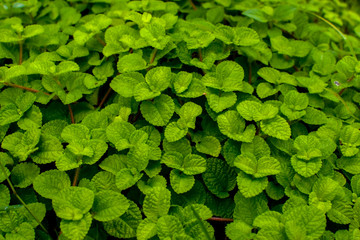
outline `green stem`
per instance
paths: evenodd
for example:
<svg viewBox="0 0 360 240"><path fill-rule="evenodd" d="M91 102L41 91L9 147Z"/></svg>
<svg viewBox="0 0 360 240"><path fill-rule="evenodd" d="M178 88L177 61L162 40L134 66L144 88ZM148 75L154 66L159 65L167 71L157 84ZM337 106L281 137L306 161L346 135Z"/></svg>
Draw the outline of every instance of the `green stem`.
<svg viewBox="0 0 360 240"><path fill-rule="evenodd" d="M7 174L5 168L1 162L0 164L3 174L5 174L7 182L11 189L13 193L20 202L26 209L36 221L44 231L45 233L49 234L47 230L46 229L37 218L31 211L28 207L27 205L17 193Z"/></svg>
<svg viewBox="0 0 360 240"><path fill-rule="evenodd" d="M195 210L191 204L190 207L197 219L199 223L201 228L205 234L206 238L209 240L211 240L212 239L209 234L206 228L199 215Z"/></svg>
<svg viewBox="0 0 360 240"><path fill-rule="evenodd" d="M21 65L23 60L23 42L21 41L19 41L19 65Z"/></svg>
<svg viewBox="0 0 360 240"><path fill-rule="evenodd" d="M348 43L350 50L351 53L354 58L357 59L357 57L354 50L352 45L350 41L349 42L347 38L336 26L326 19L314 13L310 12L307 12L310 14L316 17L321 20L327 24L337 32L343 39L346 43Z"/></svg>

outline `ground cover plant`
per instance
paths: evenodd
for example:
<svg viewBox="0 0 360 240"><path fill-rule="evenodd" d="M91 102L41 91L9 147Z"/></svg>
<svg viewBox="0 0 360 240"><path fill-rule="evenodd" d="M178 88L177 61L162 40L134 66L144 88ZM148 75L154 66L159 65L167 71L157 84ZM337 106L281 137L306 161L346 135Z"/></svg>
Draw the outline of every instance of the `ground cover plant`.
<svg viewBox="0 0 360 240"><path fill-rule="evenodd" d="M233 240L250 239L360 239L360 112L360 63L356 57L360 52L360 4L355 0L290 0L249 0L179 1L46 0L12 1L1 1L0 12L0 239L141 239L229 239Z"/></svg>

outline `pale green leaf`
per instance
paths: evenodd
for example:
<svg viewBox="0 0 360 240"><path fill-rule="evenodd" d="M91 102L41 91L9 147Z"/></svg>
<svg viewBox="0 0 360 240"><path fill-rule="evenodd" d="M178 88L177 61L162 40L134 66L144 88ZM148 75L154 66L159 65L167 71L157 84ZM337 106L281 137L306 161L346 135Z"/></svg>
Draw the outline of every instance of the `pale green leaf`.
<svg viewBox="0 0 360 240"><path fill-rule="evenodd" d="M273 137L283 140L285 140L289 139L291 134L291 130L289 125L284 118L283 118L278 115L271 119L263 120L260 123L261 130L266 134Z"/></svg>
<svg viewBox="0 0 360 240"><path fill-rule="evenodd" d="M133 72L145 69L147 66L147 64L145 60L143 59L141 54L137 53L133 53L121 57L118 61L117 66L118 71L121 73L126 73Z"/></svg>
<svg viewBox="0 0 360 240"><path fill-rule="evenodd" d="M111 88L122 96L125 97L130 97L134 96L135 92L135 86L140 83L145 81L145 79L141 73L137 72L128 72L130 73L125 73L118 75L111 81L110 86Z"/></svg>
<svg viewBox="0 0 360 240"><path fill-rule="evenodd" d="M165 188L161 187L156 187L151 190L145 197L143 205L143 209L144 213L149 219L153 219L155 220L167 214L170 208L170 203L171 195L170 191Z"/></svg>
<svg viewBox="0 0 360 240"><path fill-rule="evenodd" d="M39 193L43 197L52 199L56 198L60 191L68 187L70 187L70 179L68 175L64 172L57 170L49 170L42 173L36 177L33 183L34 190Z"/></svg>
<svg viewBox="0 0 360 240"><path fill-rule="evenodd" d="M82 219L86 213L90 210L93 204L94 200L94 192L86 188L73 186L71 187L65 188L59 192L57 196L53 199L52 204L56 214L59 217L66 220L72 220L74 221Z"/></svg>
<svg viewBox="0 0 360 240"><path fill-rule="evenodd" d="M117 192L109 190L105 190L103 191L98 192L95 194L94 203L92 208L93 214L93 218L98 221L109 221L114 219L124 214L130 206L130 205L127 199L121 194Z"/></svg>
<svg viewBox="0 0 360 240"><path fill-rule="evenodd" d="M105 222L104 223L103 222L105 231L110 234L110 235L121 239L122 238L131 238L136 237L136 230L138 226L142 219L142 215L138 207L134 202L130 201L130 206L128 210L123 215L116 219L111 221Z"/></svg>
<svg viewBox="0 0 360 240"><path fill-rule="evenodd" d="M196 142L196 147L197 151L210 155L214 157L218 157L220 153L221 149L221 145L219 140L216 138L212 136L206 136L204 137L203 137L197 141Z"/></svg>
<svg viewBox="0 0 360 240"><path fill-rule="evenodd" d="M250 28L244 27L235 27L234 30L235 33L233 42L234 42L235 45L242 46L249 46L254 45L260 42L260 38L256 31Z"/></svg>
<svg viewBox="0 0 360 240"><path fill-rule="evenodd" d="M163 94L158 97L157 97L152 101L143 101L140 106L141 113L148 122L155 126L164 126L168 123L171 118L173 114L175 109L175 105L171 97L167 95Z"/></svg>
<svg viewBox="0 0 360 240"><path fill-rule="evenodd" d="M193 186L195 182L194 176L190 175L187 175L176 169L173 169L170 173L170 182L171 186L176 193L181 194L189 191Z"/></svg>
<svg viewBox="0 0 360 240"><path fill-rule="evenodd" d="M76 240L81 240L85 238L91 226L92 220L91 214L90 213L86 213L83 218L82 218L78 220L67 220L63 219L60 223L60 228L65 237Z"/></svg>
<svg viewBox="0 0 360 240"><path fill-rule="evenodd" d="M141 178L143 174L134 169L124 168L123 167L116 175L116 185L119 190L124 190L136 184L137 181Z"/></svg>
<svg viewBox="0 0 360 240"><path fill-rule="evenodd" d="M266 188L268 184L268 180L267 177L257 178L252 178L252 176L245 173L241 171L238 175L237 180L237 184L240 192L242 193L244 197L249 198L256 196L262 192Z"/></svg>

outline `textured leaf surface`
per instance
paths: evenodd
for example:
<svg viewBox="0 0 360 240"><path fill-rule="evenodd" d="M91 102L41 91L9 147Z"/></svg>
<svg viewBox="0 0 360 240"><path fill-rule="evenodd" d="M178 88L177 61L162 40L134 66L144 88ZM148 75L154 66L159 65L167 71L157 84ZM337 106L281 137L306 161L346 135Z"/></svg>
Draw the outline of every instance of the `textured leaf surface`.
<svg viewBox="0 0 360 240"><path fill-rule="evenodd" d="M156 187L158 188L153 188L145 197L143 207L144 212L147 217L151 219L155 219L155 220L162 216L166 215L168 213L170 206L170 201L171 195L170 191L165 188L161 187Z"/></svg>
<svg viewBox="0 0 360 240"><path fill-rule="evenodd" d="M104 228L107 233L108 233L112 236L119 238L129 238L136 237L136 230L138 226L142 219L142 216L140 211L138 207L134 202L130 201L130 206L128 210L123 215L116 219L111 221L104 222Z"/></svg>
<svg viewBox="0 0 360 240"><path fill-rule="evenodd" d="M88 232L90 228L92 221L91 214L87 213L82 219L74 221L66 220L63 219L60 224L60 228L64 235L64 236L75 240L79 240L84 239Z"/></svg>
<svg viewBox="0 0 360 240"><path fill-rule="evenodd" d="M40 173L40 168L36 165L32 163L22 163L17 165L12 169L11 176L11 180L15 187L25 188L32 184L34 180Z"/></svg>
<svg viewBox="0 0 360 240"><path fill-rule="evenodd" d="M53 199L52 204L53 202L53 207L58 217L67 220L71 220L76 221L82 219L86 213L90 210L93 204L94 200L94 192L86 188L80 187L76 187L72 186L64 189L60 191L56 198Z"/></svg>
<svg viewBox="0 0 360 240"><path fill-rule="evenodd" d="M98 192L95 194L94 203L92 209L94 213L93 217L95 220L102 221L109 221L114 219L120 216L126 212L130 205L127 199L121 194L120 193L109 190L106 190Z"/></svg>
<svg viewBox="0 0 360 240"><path fill-rule="evenodd" d="M285 140L289 139L291 134L291 130L289 125L284 118L281 117L277 115L275 118L270 119L261 121L260 124L261 129L264 133L269 135L270 136L283 140Z"/></svg>
<svg viewBox="0 0 360 240"><path fill-rule="evenodd" d="M208 189L219 198L225 198L229 196L229 191L233 190L236 184L236 173L233 168L230 167L225 161L215 158L207 159L207 166L206 171L201 175Z"/></svg>
<svg viewBox="0 0 360 240"><path fill-rule="evenodd" d="M173 169L170 174L170 182L171 186L176 193L181 194L189 191L193 186L195 182L195 180L193 176L191 175L187 175L176 169Z"/></svg>
<svg viewBox="0 0 360 240"><path fill-rule="evenodd" d="M70 179L68 175L64 172L57 170L50 170L40 174L40 175L36 177L33 184L34 186L35 191L37 191L43 197L52 199L56 198L60 191L68 187L70 187Z"/></svg>
<svg viewBox="0 0 360 240"><path fill-rule="evenodd" d="M174 113L175 107L173 100L167 95L163 94L158 97L157 97L152 101L143 101L140 106L141 113L148 122L155 126L165 126L168 122Z"/></svg>

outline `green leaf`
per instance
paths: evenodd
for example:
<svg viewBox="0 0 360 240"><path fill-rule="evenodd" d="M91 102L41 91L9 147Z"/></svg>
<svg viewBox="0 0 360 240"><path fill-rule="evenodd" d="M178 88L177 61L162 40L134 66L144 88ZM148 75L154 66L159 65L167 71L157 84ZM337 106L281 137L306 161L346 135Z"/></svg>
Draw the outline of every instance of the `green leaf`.
<svg viewBox="0 0 360 240"><path fill-rule="evenodd" d="M131 238L136 237L136 228L137 230L139 224L142 220L142 215L138 207L134 202L130 201L130 206L128 210L123 215L116 219L111 221L103 222L105 231L111 235L112 236L119 238Z"/></svg>
<svg viewBox="0 0 360 240"><path fill-rule="evenodd" d="M223 61L216 66L216 74L210 73L206 74L202 79L203 82L206 86L222 90L226 92L239 91L243 90L243 83L242 81L244 77L244 71L242 67L237 63L233 61Z"/></svg>
<svg viewBox="0 0 360 240"><path fill-rule="evenodd" d="M94 200L94 192L86 188L80 187L71 186L63 189L59 192L57 196L53 199L52 204L57 216L63 219L76 221L82 219L91 208L93 204Z"/></svg>
<svg viewBox="0 0 360 240"><path fill-rule="evenodd" d="M291 164L296 172L300 174L301 176L306 177L310 177L317 173L320 169L322 165L322 163L321 159L317 158L307 161L304 161L298 158L295 155L291 157Z"/></svg>
<svg viewBox="0 0 360 240"><path fill-rule="evenodd" d="M294 148L298 150L296 155L298 159L299 158L303 160L309 160L315 158L322 157L321 146L320 140L315 136L313 135L300 135L295 139L294 144Z"/></svg>
<svg viewBox="0 0 360 240"><path fill-rule="evenodd" d="M45 217L46 213L46 208L44 203L35 202L33 203L28 203L27 206L29 210L30 210L32 214L24 207L25 208L20 208L16 210L20 213L19 214L23 217L26 222L30 223L33 228L36 228L39 224L39 222L42 222ZM33 215L34 215L37 219L36 221Z"/></svg>
<svg viewBox="0 0 360 240"><path fill-rule="evenodd" d="M155 92L159 92L163 91L169 87L172 77L171 68L167 67L157 67L150 70L149 70L145 76L145 80L146 82L149 86L151 90Z"/></svg>
<svg viewBox="0 0 360 240"><path fill-rule="evenodd" d="M38 164L45 164L57 161L61 155L62 155L64 150L62 145L60 141L55 137L52 135L42 135L39 142L37 151L31 154L31 157L34 162Z"/></svg>
<svg viewBox="0 0 360 240"><path fill-rule="evenodd" d="M311 107L307 107L305 110L306 112L305 116L302 117L301 120L306 123L308 124L315 125L322 125L326 123L328 119L325 113L321 111Z"/></svg>
<svg viewBox="0 0 360 240"><path fill-rule="evenodd" d="M246 173L252 175L256 178L260 178L271 175L275 175L279 173L280 173L281 169L279 161L272 157L268 156L264 156L258 159L254 158L256 157L252 155L239 155L235 160L233 165L239 168Z"/></svg>
<svg viewBox="0 0 360 240"><path fill-rule="evenodd" d="M236 108L242 117L248 121L256 121L256 122L261 120L274 118L277 114L278 112L278 108L270 104L262 104L258 102L247 100L242 102L236 107Z"/></svg>
<svg viewBox="0 0 360 240"><path fill-rule="evenodd" d="M163 176L159 175L155 175L147 180L146 183L144 180L140 180L137 182L137 186L142 193L147 194L155 187L166 187L167 185L167 181Z"/></svg>
<svg viewBox="0 0 360 240"><path fill-rule="evenodd" d="M80 240L85 238L91 226L92 220L91 214L90 213L86 213L83 218L82 218L78 220L68 220L62 219L60 223L60 228L65 237L70 238L68 239Z"/></svg>
<svg viewBox="0 0 360 240"><path fill-rule="evenodd" d="M328 177L322 177L317 180L314 184L312 189L315 194L320 201L332 201L336 196L337 195L341 195L342 191L342 190L338 182Z"/></svg>
<svg viewBox="0 0 360 240"><path fill-rule="evenodd" d="M177 94L178 93L182 93L189 88L190 83L192 82L193 76L192 74L184 71L181 71L177 73L177 74L173 79L172 83L174 88Z"/></svg>
<svg viewBox="0 0 360 240"><path fill-rule="evenodd" d="M201 138L197 141L195 141L196 143L196 150L202 153L204 153L210 155L214 157L218 157L220 153L221 149L221 145L219 140L216 138L212 136L206 136Z"/></svg>
<svg viewBox="0 0 360 240"><path fill-rule="evenodd" d="M110 86L111 88L122 96L125 97L130 97L134 96L135 92L135 88L137 84L144 82L145 82L145 79L141 73L137 72L131 72L129 73L125 73L118 75L111 81Z"/></svg>
<svg viewBox="0 0 360 240"><path fill-rule="evenodd" d="M189 191L193 186L195 182L194 176L190 175L187 175L176 169L173 169L170 173L170 182L171 186L176 193L181 194Z"/></svg>
<svg viewBox="0 0 360 240"><path fill-rule="evenodd" d="M116 174L116 185L119 190L124 190L131 187L131 186L135 185L138 180L141 179L141 178L143 174L139 172L135 169L123 168Z"/></svg>
<svg viewBox="0 0 360 240"><path fill-rule="evenodd" d="M61 134L62 139L69 143L76 143L76 141L86 139L90 139L90 135L89 130L85 125L79 124L73 124L66 126L63 130Z"/></svg>
<svg viewBox="0 0 360 240"><path fill-rule="evenodd" d="M56 198L60 191L68 187L70 187L70 179L68 175L64 172L57 170L49 170L42 173L36 177L33 183L34 190L38 193L43 197L47 198L52 199Z"/></svg>
<svg viewBox="0 0 360 240"><path fill-rule="evenodd" d="M252 239L254 234L253 232L252 234L252 227L249 225L241 221L235 220L234 222L227 224L225 231L227 236L231 239L236 239L241 240Z"/></svg>
<svg viewBox="0 0 360 240"><path fill-rule="evenodd" d="M187 102L181 107L179 111L179 115L184 122L186 122L188 128L190 128L195 129L195 125L196 117L198 117L202 112L202 107L192 102Z"/></svg>
<svg viewBox="0 0 360 240"><path fill-rule="evenodd" d="M106 135L109 141L114 144L117 150L120 151L128 148L131 146L129 140L131 134L135 131L135 127L131 124L127 122L119 121L118 121L111 123L106 129Z"/></svg>
<svg viewBox="0 0 360 240"><path fill-rule="evenodd" d="M146 195L144 200L143 207L144 214L150 219L156 220L162 216L167 215L168 212L170 208L170 203L171 195L170 191L165 188L161 187L155 187Z"/></svg>
<svg viewBox="0 0 360 240"><path fill-rule="evenodd" d="M149 239L153 237L157 234L157 228L156 230L157 224L157 223L153 221L148 218L147 218L143 220L142 220L139 225L136 231L136 235L137 239L141 240L145 240Z"/></svg>
<svg viewBox="0 0 360 240"><path fill-rule="evenodd" d="M259 36L256 31L250 28L244 27L235 27L234 30L235 34L233 42L235 45L242 46L251 46L256 44L260 42L260 40Z"/></svg>
<svg viewBox="0 0 360 240"><path fill-rule="evenodd" d="M92 209L93 213L93 218L98 221L109 221L114 219L124 214L130 206L130 205L127 199L121 194L117 192L109 190L104 190L99 192L98 191L95 195L94 202Z"/></svg>
<svg viewBox="0 0 360 240"><path fill-rule="evenodd" d="M250 9L243 12L242 14L259 22L265 23L268 22L269 18L269 17L265 12L260 9L256 9Z"/></svg>
<svg viewBox="0 0 360 240"><path fill-rule="evenodd" d="M42 125L42 114L40 110L37 106L33 105L23 116L17 123L20 128L24 130L29 130L33 128L40 128Z"/></svg>
<svg viewBox="0 0 360 240"><path fill-rule="evenodd" d="M327 217L333 222L340 224L349 224L354 217L354 211L350 202L346 202L338 200L334 200L333 202L332 200L332 207L327 213Z"/></svg>
<svg viewBox="0 0 360 240"><path fill-rule="evenodd" d="M256 196L262 192L266 188L268 184L268 180L267 177L256 178L252 178L251 175L249 175L243 172L239 172L237 179L237 183L239 190L244 196L244 197L249 198Z"/></svg>
<svg viewBox="0 0 360 240"><path fill-rule="evenodd" d="M6 185L0 184L0 206L6 206L10 205L10 192Z"/></svg>
<svg viewBox="0 0 360 240"><path fill-rule="evenodd" d="M185 231L182 226L182 222L175 216L167 215L159 218L156 225L157 231L157 233L160 239L163 239L170 238L177 234L181 234L185 233Z"/></svg>
<svg viewBox="0 0 360 240"><path fill-rule="evenodd" d="M261 82L256 88L256 92L260 99L266 98L275 94L279 91L278 90L273 88L273 86L269 83L265 82Z"/></svg>
<svg viewBox="0 0 360 240"><path fill-rule="evenodd" d="M39 148L35 147L38 143L40 138L40 130L38 129L32 129L25 132L26 133L16 132L14 133L6 136L3 141L1 147L9 151L14 157L18 157L21 161L25 161L31 153L35 152Z"/></svg>
<svg viewBox="0 0 360 240"><path fill-rule="evenodd" d="M235 170L228 165L225 161L217 158L209 158L207 160L206 171L202 175L205 184L209 190L219 198L225 198L229 196L229 191L233 190L236 184L236 174Z"/></svg>
<svg viewBox="0 0 360 240"><path fill-rule="evenodd" d="M263 195L259 195L255 197L249 198L247 198L238 191L235 196L234 199L236 205L234 211L234 220L240 220L250 225L253 225L253 223L256 217L265 212L269 210L266 197Z"/></svg>
<svg viewBox="0 0 360 240"><path fill-rule="evenodd" d="M199 174L205 171L206 169L206 160L200 156L195 154L189 154L185 156L178 152L166 152L162 157L161 161L167 165L167 166L183 171L185 174L190 175L194 175Z"/></svg>
<svg viewBox="0 0 360 240"><path fill-rule="evenodd" d="M313 52L312 56L315 63L312 69L313 71L322 75L326 75L331 74L334 70L335 72L335 67L336 59L333 53L330 51L323 52L318 50Z"/></svg>
<svg viewBox="0 0 360 240"><path fill-rule="evenodd" d="M100 168L113 174L116 175L116 173L127 166L127 157L126 155L114 154L112 155L110 155L102 161L99 165Z"/></svg>
<svg viewBox="0 0 360 240"><path fill-rule="evenodd" d="M36 165L32 163L20 163L13 168L11 172L11 180L15 187L24 188L25 188L31 185L36 177L40 174L40 168Z"/></svg>
<svg viewBox="0 0 360 240"><path fill-rule="evenodd" d="M340 139L341 143L340 147L342 154L346 157L350 157L356 155L359 151L358 147L360 144L360 130L350 125L347 125L341 129L340 135Z"/></svg>
<svg viewBox="0 0 360 240"><path fill-rule="evenodd" d="M284 213L283 218L283 222L285 222L285 231L288 237L292 239L297 235L301 235L306 238L310 238L314 239L319 238L324 234L326 223L326 219L325 214L315 207L311 206L305 206L299 206L292 208Z"/></svg>
<svg viewBox="0 0 360 240"><path fill-rule="evenodd" d="M148 122L155 126L164 126L168 123L171 118L173 114L175 109L175 105L171 97L167 95L163 94L158 97L157 97L152 101L143 101L140 106L141 113Z"/></svg>
<svg viewBox="0 0 360 240"><path fill-rule="evenodd" d="M146 61L142 58L142 54L137 53L133 53L121 57L118 61L117 66L119 73L126 73L133 72L141 70L146 69L147 65Z"/></svg>
<svg viewBox="0 0 360 240"><path fill-rule="evenodd" d="M145 28L140 29L140 33L141 37L145 39L148 44L155 48L163 50L167 44L170 40L170 36L165 35L165 22L159 20L161 19L155 19L158 21L153 21L149 24L144 27Z"/></svg>
<svg viewBox="0 0 360 240"><path fill-rule="evenodd" d="M207 89L206 96L208 103L212 110L213 110L217 113L222 112L223 110L228 108L232 106L236 103L237 97L235 93L233 92L223 92L219 90Z"/></svg>
<svg viewBox="0 0 360 240"><path fill-rule="evenodd" d="M266 134L273 137L283 140L285 140L289 139L291 134L291 130L289 125L284 118L283 118L278 115L271 119L263 120L260 123L261 130Z"/></svg>
<svg viewBox="0 0 360 240"><path fill-rule="evenodd" d="M35 239L35 232L33 228L30 224L26 222L22 222L14 231L6 233L5 238L11 240L23 239L30 240Z"/></svg>
<svg viewBox="0 0 360 240"><path fill-rule="evenodd" d="M222 114L217 117L217 121L219 128L220 132L225 135L234 140L239 141L251 142L255 134L255 129L253 125L249 125L245 131L245 121L240 115L237 111L231 110L229 110Z"/></svg>
<svg viewBox="0 0 360 240"><path fill-rule="evenodd" d="M187 124L182 121L178 121L176 122L172 122L167 125L165 129L165 138L170 142L174 142L179 140L185 136L187 134L188 130L187 126L185 125Z"/></svg>

